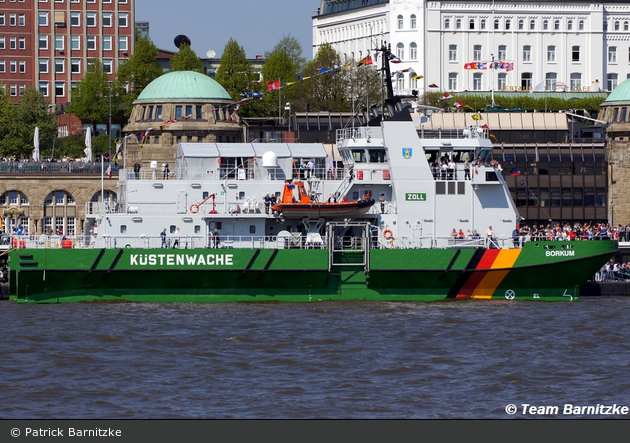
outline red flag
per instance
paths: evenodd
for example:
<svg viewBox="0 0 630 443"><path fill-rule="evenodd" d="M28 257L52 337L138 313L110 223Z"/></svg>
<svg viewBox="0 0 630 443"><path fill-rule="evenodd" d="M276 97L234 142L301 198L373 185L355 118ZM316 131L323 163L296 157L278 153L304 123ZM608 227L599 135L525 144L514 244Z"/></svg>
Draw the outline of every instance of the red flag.
<svg viewBox="0 0 630 443"><path fill-rule="evenodd" d="M356 66L367 65L371 65L373 64L372 59L370 55L367 56L358 62L357 62Z"/></svg>
<svg viewBox="0 0 630 443"><path fill-rule="evenodd" d="M270 81L266 83L268 87L268 91L276 90L280 89L280 79L278 79L274 81Z"/></svg>
<svg viewBox="0 0 630 443"><path fill-rule="evenodd" d="M444 100L448 99L452 97L452 95L447 92L440 98L440 100Z"/></svg>

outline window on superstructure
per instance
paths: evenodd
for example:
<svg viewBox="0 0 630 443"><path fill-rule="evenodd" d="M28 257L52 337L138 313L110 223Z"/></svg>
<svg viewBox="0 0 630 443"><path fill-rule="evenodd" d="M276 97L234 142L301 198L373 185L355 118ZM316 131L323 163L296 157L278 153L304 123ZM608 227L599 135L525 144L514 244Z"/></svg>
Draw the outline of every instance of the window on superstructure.
<svg viewBox="0 0 630 443"><path fill-rule="evenodd" d="M351 152L352 153L352 157L355 163L366 163L366 154L364 150L362 149L352 149Z"/></svg>
<svg viewBox="0 0 630 443"><path fill-rule="evenodd" d="M369 158L369 162L372 163L387 163L387 158L386 151L382 149L369 149L368 152Z"/></svg>

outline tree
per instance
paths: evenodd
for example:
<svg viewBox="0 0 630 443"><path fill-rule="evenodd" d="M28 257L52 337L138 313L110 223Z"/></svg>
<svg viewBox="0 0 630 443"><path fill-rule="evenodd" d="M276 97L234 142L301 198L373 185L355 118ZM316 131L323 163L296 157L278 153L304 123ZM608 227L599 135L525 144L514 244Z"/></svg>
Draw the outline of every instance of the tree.
<svg viewBox="0 0 630 443"><path fill-rule="evenodd" d="M348 69L332 68L341 65L340 58L336 52L328 43L320 47L314 59L308 63L303 73L311 78L301 84L302 96L308 98L308 104L310 104L310 110L315 112L324 111L347 111L351 110L352 84ZM328 70L325 74L320 74L321 70Z"/></svg>
<svg viewBox="0 0 630 443"><path fill-rule="evenodd" d="M181 44L177 53L175 53L171 60L171 67L170 72L179 71L195 71L200 73L204 73L203 64L201 60L191 48L186 44Z"/></svg>
<svg viewBox="0 0 630 443"><path fill-rule="evenodd" d="M0 153L5 156L14 156L18 158L30 158L34 148L33 143L35 127L40 127L40 150L43 154L48 147L52 148L52 143L57 131L56 114L49 112L50 104L39 91L33 88L27 88L21 96L20 103L15 107L8 105L0 98L0 120L2 124L1 132L3 136L0 142Z"/></svg>
<svg viewBox="0 0 630 443"><path fill-rule="evenodd" d="M99 59L93 59L90 64L88 70L83 78L71 92L71 101L67 108L67 112L75 114L81 121L93 123L93 132L96 133L96 124L99 122L108 122L110 106L110 88L107 75L103 70ZM112 109L118 109L117 105L118 101L112 98Z"/></svg>
<svg viewBox="0 0 630 443"><path fill-rule="evenodd" d="M234 100L240 100L244 94L251 92L254 88L259 88L259 84L254 73L251 63L247 61L245 50L234 40L231 37L224 49L220 62L220 66L215 76L215 80L222 85Z"/></svg>
<svg viewBox="0 0 630 443"><path fill-rule="evenodd" d="M131 86L131 93L121 95L121 105L124 110L124 114L127 118L131 113L133 101L137 99L140 94L146 86L158 77L164 73L158 61L159 50L148 37L143 37L136 30L136 40L134 52L129 59L120 66L117 71L116 88L128 84Z"/></svg>

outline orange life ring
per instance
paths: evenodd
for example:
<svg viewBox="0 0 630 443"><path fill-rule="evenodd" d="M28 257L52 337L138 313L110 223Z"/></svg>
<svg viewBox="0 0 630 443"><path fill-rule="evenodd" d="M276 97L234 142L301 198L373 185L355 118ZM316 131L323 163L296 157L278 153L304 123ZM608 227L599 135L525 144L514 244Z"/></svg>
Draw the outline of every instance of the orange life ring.
<svg viewBox="0 0 630 443"><path fill-rule="evenodd" d="M387 229L383 231L383 235L385 239L391 239L393 236L393 234L391 230L389 229Z"/></svg>
<svg viewBox="0 0 630 443"><path fill-rule="evenodd" d="M193 204L189 207L191 213L197 213L199 210L199 205L197 204Z"/></svg>

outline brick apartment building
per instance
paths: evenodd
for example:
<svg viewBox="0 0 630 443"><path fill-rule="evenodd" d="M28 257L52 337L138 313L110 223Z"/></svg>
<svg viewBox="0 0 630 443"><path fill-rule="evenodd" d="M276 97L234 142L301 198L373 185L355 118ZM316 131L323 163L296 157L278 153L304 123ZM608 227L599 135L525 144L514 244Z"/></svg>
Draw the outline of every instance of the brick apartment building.
<svg viewBox="0 0 630 443"><path fill-rule="evenodd" d="M134 43L135 0L0 0L0 82L6 90L7 95L15 102L19 101L21 95L26 88L35 87L54 105L61 109L69 100L71 89L83 78L91 59L100 59L104 69L113 78L118 66L133 53Z"/></svg>

